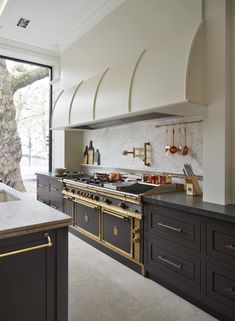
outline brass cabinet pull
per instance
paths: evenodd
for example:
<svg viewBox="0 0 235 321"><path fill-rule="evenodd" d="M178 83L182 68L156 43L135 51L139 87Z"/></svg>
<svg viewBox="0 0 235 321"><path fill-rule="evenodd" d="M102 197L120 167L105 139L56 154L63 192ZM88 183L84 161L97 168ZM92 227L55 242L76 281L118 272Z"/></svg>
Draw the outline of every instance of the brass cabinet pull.
<svg viewBox="0 0 235 321"><path fill-rule="evenodd" d="M165 228L176 231L177 232L182 232L182 228L177 228L167 225L162 222L158 222L158 225Z"/></svg>
<svg viewBox="0 0 235 321"><path fill-rule="evenodd" d="M231 287L229 288L224 289L231 294L235 295L235 290Z"/></svg>
<svg viewBox="0 0 235 321"><path fill-rule="evenodd" d="M39 249L47 247L51 247L53 244L50 237L46 232L44 235L45 239L46 238L48 243L32 247L26 248L19 250L14 251L6 253L0 254L0 258L3 257L11 256L14 255L23 253Z"/></svg>
<svg viewBox="0 0 235 321"><path fill-rule="evenodd" d="M44 187L47 186L40 183L37 185L40 187Z"/></svg>
<svg viewBox="0 0 235 321"><path fill-rule="evenodd" d="M235 250L235 246L231 245L233 244L229 244L224 246L227 248L233 250Z"/></svg>
<svg viewBox="0 0 235 321"><path fill-rule="evenodd" d="M182 265L180 264L178 264L174 263L167 259L162 256L158 256L158 259L166 263L167 263L172 266L176 268L181 270L182 269Z"/></svg>

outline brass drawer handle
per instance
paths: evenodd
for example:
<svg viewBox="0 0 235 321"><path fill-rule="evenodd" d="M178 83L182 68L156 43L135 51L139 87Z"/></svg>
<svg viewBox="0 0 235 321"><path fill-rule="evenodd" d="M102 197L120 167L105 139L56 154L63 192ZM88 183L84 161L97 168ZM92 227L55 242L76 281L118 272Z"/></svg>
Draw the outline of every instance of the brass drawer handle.
<svg viewBox="0 0 235 321"><path fill-rule="evenodd" d="M235 250L235 246L231 245L233 244L229 244L224 246L227 248L233 250Z"/></svg>
<svg viewBox="0 0 235 321"><path fill-rule="evenodd" d="M116 217L127 221L131 218L127 217L117 214L113 212L104 210L103 212L105 213Z"/></svg>
<svg viewBox="0 0 235 321"><path fill-rule="evenodd" d="M54 191L59 191L60 189L55 188L51 187L51 190Z"/></svg>
<svg viewBox="0 0 235 321"><path fill-rule="evenodd" d="M45 239L46 238L48 243L32 247L26 248L19 250L14 251L6 253L0 254L0 258L3 257L11 256L14 255L23 253L39 249L47 247L51 247L53 244L50 237L46 232L44 235Z"/></svg>
<svg viewBox="0 0 235 321"><path fill-rule="evenodd" d="M167 225L162 222L158 222L158 225L165 228L178 232L182 232L182 228L177 228Z"/></svg>
<svg viewBox="0 0 235 321"><path fill-rule="evenodd" d="M225 290L229 293L235 295L235 290L234 289L230 287L231 288L226 288Z"/></svg>
<svg viewBox="0 0 235 321"><path fill-rule="evenodd" d="M37 185L40 187L44 187L47 186L40 183Z"/></svg>
<svg viewBox="0 0 235 321"><path fill-rule="evenodd" d="M165 256L158 256L158 259L166 263L167 263L172 266L176 268L181 270L182 269L182 265L181 264L177 264L172 262L169 260L165 258L163 257Z"/></svg>

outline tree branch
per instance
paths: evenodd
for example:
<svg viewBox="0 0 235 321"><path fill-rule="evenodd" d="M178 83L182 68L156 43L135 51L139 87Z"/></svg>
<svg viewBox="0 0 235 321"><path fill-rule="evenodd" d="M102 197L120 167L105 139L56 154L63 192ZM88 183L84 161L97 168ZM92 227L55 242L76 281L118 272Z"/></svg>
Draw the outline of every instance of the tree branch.
<svg viewBox="0 0 235 321"><path fill-rule="evenodd" d="M29 85L30 85L36 81L44 78L48 76L49 74L49 72L47 68L40 68L38 69L21 73L19 76L15 77L12 78L11 84L13 93L15 93L18 89L23 88Z"/></svg>

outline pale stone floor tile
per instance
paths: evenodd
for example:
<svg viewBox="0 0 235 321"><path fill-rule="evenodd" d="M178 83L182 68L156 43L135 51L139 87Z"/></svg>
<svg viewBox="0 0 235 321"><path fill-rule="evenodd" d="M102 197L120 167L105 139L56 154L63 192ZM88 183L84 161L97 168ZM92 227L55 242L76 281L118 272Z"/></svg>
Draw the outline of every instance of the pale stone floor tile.
<svg viewBox="0 0 235 321"><path fill-rule="evenodd" d="M69 321L215 321L215 319L206 313L149 279L143 277L74 236L70 233L69 238Z"/></svg>

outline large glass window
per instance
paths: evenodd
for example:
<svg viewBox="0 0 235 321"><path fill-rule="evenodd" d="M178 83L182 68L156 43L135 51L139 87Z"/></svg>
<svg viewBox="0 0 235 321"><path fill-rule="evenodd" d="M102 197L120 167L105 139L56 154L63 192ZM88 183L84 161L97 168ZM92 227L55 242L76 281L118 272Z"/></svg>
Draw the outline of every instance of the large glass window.
<svg viewBox="0 0 235 321"><path fill-rule="evenodd" d="M51 108L50 103L50 78L51 68L5 58L0 58L0 124L1 128L0 135L0 179L20 190L35 190L35 172L48 172L50 161L50 136L49 132L50 112Z"/></svg>

